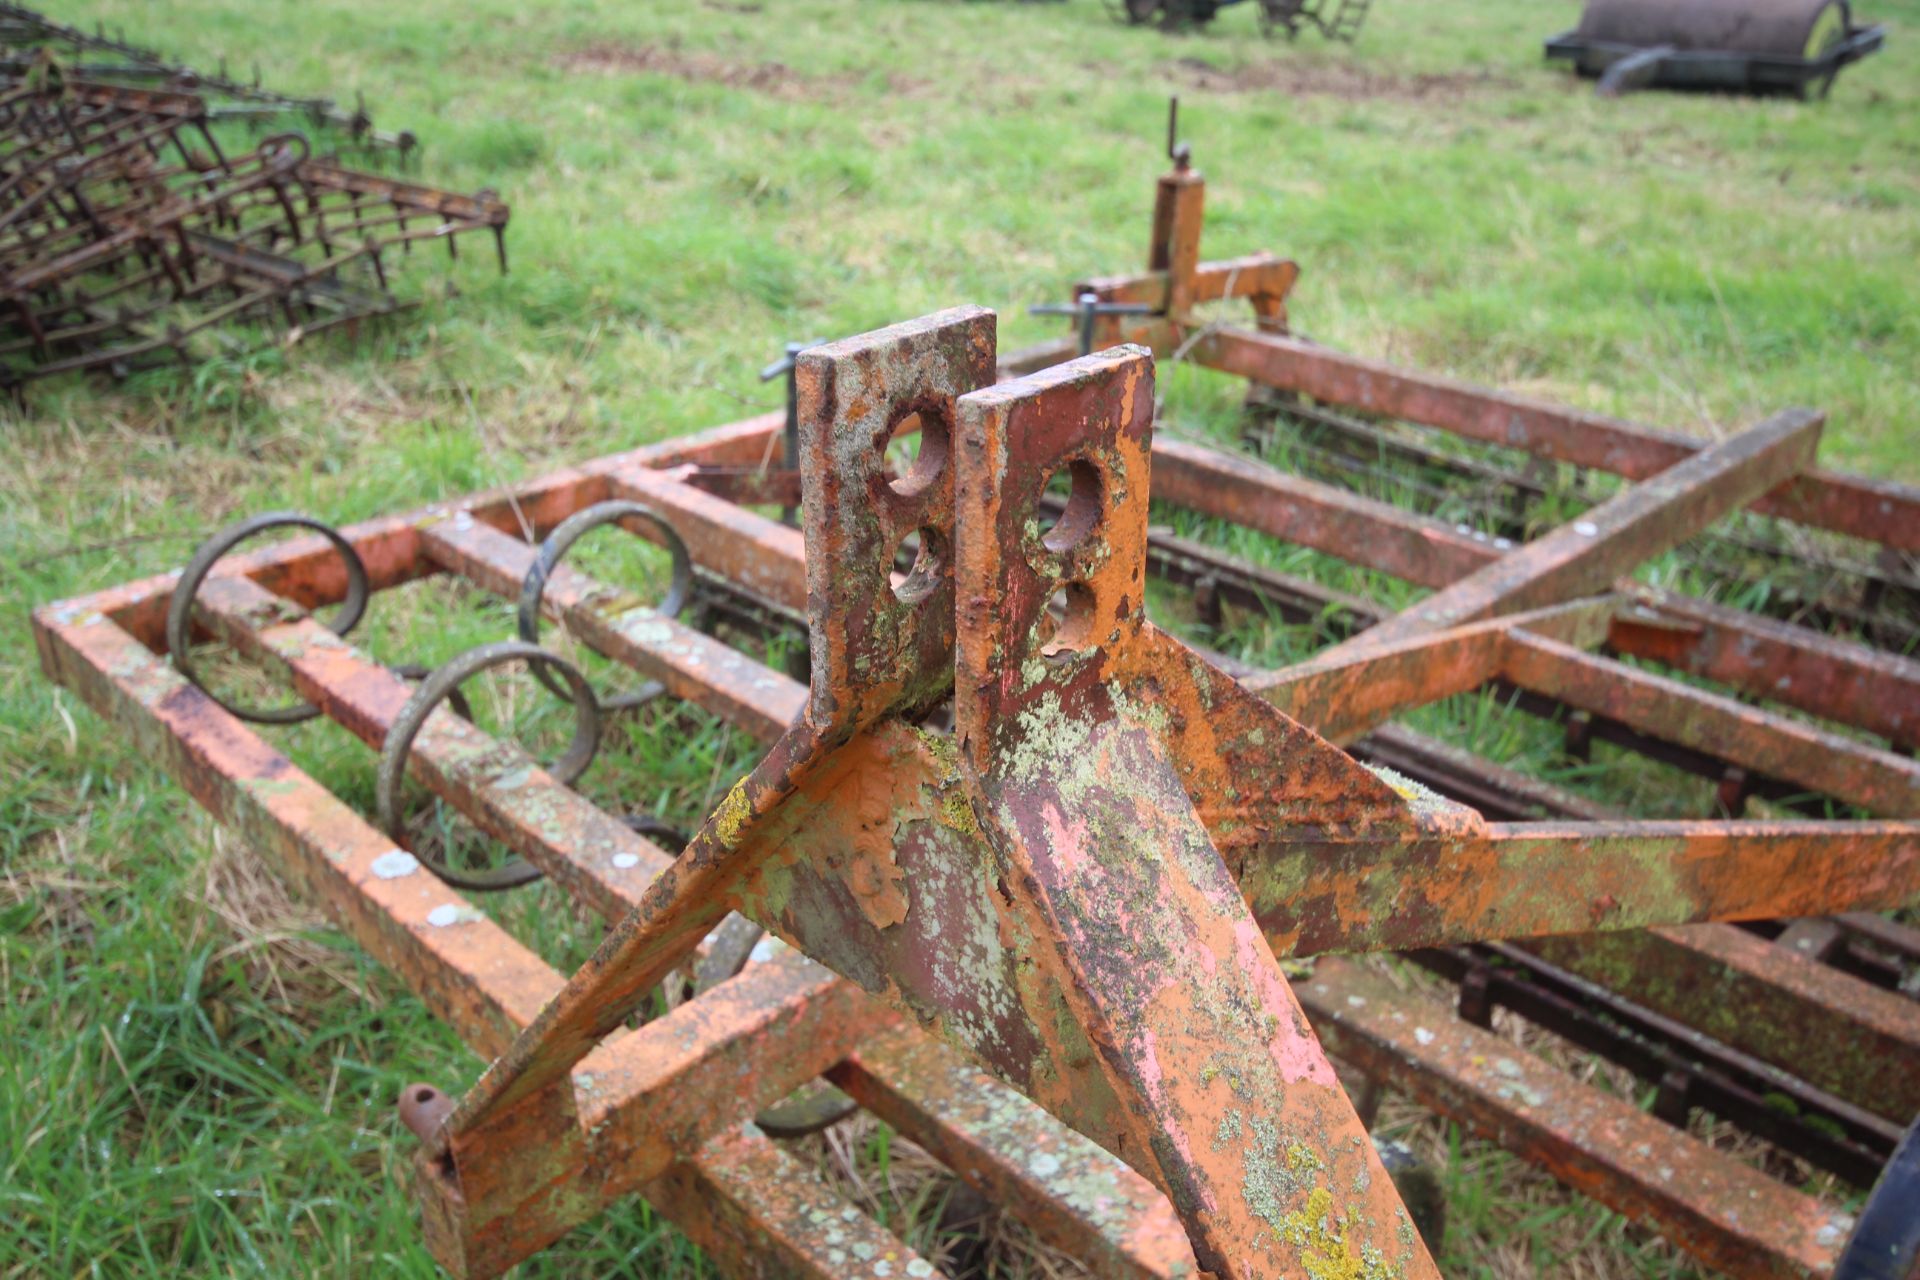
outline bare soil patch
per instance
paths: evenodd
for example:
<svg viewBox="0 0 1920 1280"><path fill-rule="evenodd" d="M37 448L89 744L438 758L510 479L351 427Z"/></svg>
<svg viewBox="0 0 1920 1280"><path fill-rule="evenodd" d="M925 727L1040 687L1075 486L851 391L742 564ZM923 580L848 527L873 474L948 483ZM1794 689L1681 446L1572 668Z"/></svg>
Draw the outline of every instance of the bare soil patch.
<svg viewBox="0 0 1920 1280"><path fill-rule="evenodd" d="M1166 68L1171 77L1194 89L1225 93L1270 92L1299 97L1327 97L1345 101L1385 100L1420 101L1456 99L1478 92L1509 87L1512 81L1485 71L1403 74L1384 72L1349 63L1288 60L1258 61L1234 68L1217 67L1199 58L1177 58Z"/></svg>
<svg viewBox="0 0 1920 1280"><path fill-rule="evenodd" d="M560 56L555 63L565 70L607 73L649 73L665 75L687 82L719 84L792 100L823 98L830 90L780 62L735 62L715 53L687 50L669 45L630 45L599 43Z"/></svg>

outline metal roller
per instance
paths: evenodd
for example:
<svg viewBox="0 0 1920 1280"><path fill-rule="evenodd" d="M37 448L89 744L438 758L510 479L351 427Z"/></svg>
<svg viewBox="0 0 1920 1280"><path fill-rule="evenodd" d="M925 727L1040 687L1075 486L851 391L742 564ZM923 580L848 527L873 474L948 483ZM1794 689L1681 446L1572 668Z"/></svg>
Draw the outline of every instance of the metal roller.
<svg viewBox="0 0 1920 1280"><path fill-rule="evenodd" d="M1585 40L1645 47L1665 45L1679 51L1721 51L1815 60L1851 29L1851 15L1846 0L1686 0L1589 0L1576 31Z"/></svg>
<svg viewBox="0 0 1920 1280"><path fill-rule="evenodd" d="M1884 33L1880 26L1856 27L1846 0L1588 0L1578 28L1546 41L1547 57L1571 60L1581 74L1599 77L1598 92L1605 97L1647 87L1689 88L1824 96L1841 67L1880 48Z"/></svg>

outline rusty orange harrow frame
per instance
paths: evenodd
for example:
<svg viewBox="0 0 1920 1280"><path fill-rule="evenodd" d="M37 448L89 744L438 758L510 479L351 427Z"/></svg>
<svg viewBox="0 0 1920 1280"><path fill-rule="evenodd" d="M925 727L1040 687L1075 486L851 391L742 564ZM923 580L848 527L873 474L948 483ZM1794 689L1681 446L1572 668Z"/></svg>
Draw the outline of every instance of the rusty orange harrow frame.
<svg viewBox="0 0 1920 1280"><path fill-rule="evenodd" d="M993 313L964 307L800 353L795 468L769 471L783 428L775 415L586 464L514 489L342 530L369 592L444 572L514 600L539 560L545 612L586 644L754 734L768 750L682 850L660 847L450 711L425 718L404 760L413 777L610 921L604 944L572 977L560 974L166 662L169 608L270 670L375 749L418 705L414 688L312 615L355 589L347 558L318 537L228 558L178 605L168 576L37 611L42 662L333 914L493 1065L457 1101L423 1086L404 1105L422 1142L416 1183L433 1252L456 1275L497 1275L625 1195L642 1194L737 1275L928 1276L933 1265L834 1196L749 1119L822 1075L1103 1276L1436 1276L1328 1053L1515 1149L1717 1267L1747 1275L1828 1275L1853 1229L1847 1216L1614 1096L1582 1085L1484 1029L1490 1005L1594 1000L1692 1047L1665 1068L1663 1106L1737 1108L1756 1080L1825 1118L1836 1161L1871 1170L1920 1107L1920 1004L1822 963L1862 936L1911 954L1911 935L1869 913L1920 901L1920 666L1903 657L1627 582L1631 569L1743 506L1920 551L1920 494L1813 469L1821 416L1792 410L1712 446L1351 359L1283 333L1293 265L1269 256L1200 262L1201 180L1184 163L1161 182L1150 271L1086 289L1144 314L1101 314L1098 352L1032 351L998 364ZM1614 471L1638 482L1568 526L1514 549L1153 431L1155 355L1175 352L1266 384ZM1637 821L1593 812L1386 724L1400 710L1493 683L1846 807L1846 820ZM1433 587L1429 597L1297 667L1254 673L1184 644L1145 619L1146 582L1205 554L1148 528L1149 494ZM641 504L688 549L706 588L806 622L812 679L804 684L547 556L532 540L611 500ZM737 913L791 948L636 1026L655 990L716 947ZM1338 954L1410 950L1461 981L1461 1016ZM1209 561L1211 589L1289 590L1274 574ZM1257 327L1202 326L1196 304L1250 298ZM882 459L899 431L919 430L918 460L896 474ZM1723 921L1809 919L1775 942ZM752 504L799 507L800 530L754 512ZM1279 960L1310 957L1312 974L1289 984Z"/></svg>

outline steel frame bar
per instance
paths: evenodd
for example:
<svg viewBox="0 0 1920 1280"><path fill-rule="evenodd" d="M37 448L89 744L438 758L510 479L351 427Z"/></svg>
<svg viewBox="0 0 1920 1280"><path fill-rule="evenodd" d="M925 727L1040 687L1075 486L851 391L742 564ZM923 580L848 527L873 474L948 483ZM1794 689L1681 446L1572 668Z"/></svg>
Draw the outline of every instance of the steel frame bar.
<svg viewBox="0 0 1920 1280"><path fill-rule="evenodd" d="M1654 1222L1671 1241L1708 1265L1740 1276L1799 1277L1826 1275L1851 1225L1847 1217L1734 1160L1702 1161L1700 1143L1623 1100L1583 1085L1509 1041L1459 1020L1444 1006L1406 994L1348 961L1327 960L1298 988L1332 1051L1419 1101L1549 1169L1561 1180L1638 1220Z"/></svg>
<svg viewBox="0 0 1920 1280"><path fill-rule="evenodd" d="M1656 1089L1651 1113L1668 1124L1684 1128L1694 1106L1859 1187L1870 1187L1901 1138L1904 1129L1765 1062L1560 967L1514 943L1414 952L1408 958L1459 987L1458 1016L1474 1025L1491 1029L1494 1010L1499 1006L1627 1069ZM1683 951L1677 957L1689 965L1693 958Z"/></svg>
<svg viewBox="0 0 1920 1280"><path fill-rule="evenodd" d="M1219 329L1199 336L1187 354L1198 363L1284 391L1301 393L1321 402L1397 418L1449 431L1467 438L1524 450L1537 456L1611 472L1631 481L1646 480L1702 449L1700 440L1653 430L1627 422L1364 359L1278 334ZM1900 484L1817 470L1783 484L1754 503L1755 511L1912 552L1920 549L1920 497Z"/></svg>
<svg viewBox="0 0 1920 1280"><path fill-rule="evenodd" d="M1806 1081L1902 1126L1920 1114L1920 1085L1911 1066L1920 1056L1920 1008L1912 999L1871 987L1827 966L1796 960L1788 950L1737 929L1652 929L1643 934L1536 939L1524 944L1526 949L1719 1040L1798 1074Z"/></svg>
<svg viewBox="0 0 1920 1280"><path fill-rule="evenodd" d="M1813 459L1824 417L1807 410L1790 410L1690 457L1564 525L1439 590L1414 607L1369 630L1348 644L1384 643L1467 622L1559 603L1604 589L1610 582L1803 470Z"/></svg>

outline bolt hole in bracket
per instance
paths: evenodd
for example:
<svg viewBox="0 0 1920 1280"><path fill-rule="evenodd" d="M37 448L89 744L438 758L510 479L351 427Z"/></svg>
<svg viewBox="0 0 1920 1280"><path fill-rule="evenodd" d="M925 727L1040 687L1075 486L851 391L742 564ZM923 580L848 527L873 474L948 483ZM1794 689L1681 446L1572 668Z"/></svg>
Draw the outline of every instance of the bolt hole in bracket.
<svg viewBox="0 0 1920 1280"><path fill-rule="evenodd" d="M887 434L882 463L889 492L902 499L913 499L926 492L941 478L950 451L950 433L945 410L932 404L919 407L907 407L893 422Z"/></svg>

